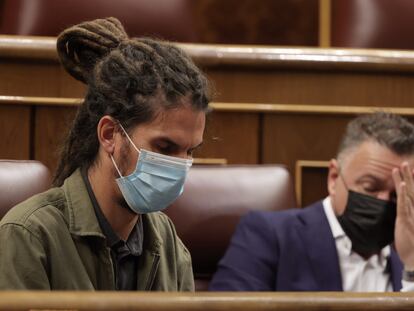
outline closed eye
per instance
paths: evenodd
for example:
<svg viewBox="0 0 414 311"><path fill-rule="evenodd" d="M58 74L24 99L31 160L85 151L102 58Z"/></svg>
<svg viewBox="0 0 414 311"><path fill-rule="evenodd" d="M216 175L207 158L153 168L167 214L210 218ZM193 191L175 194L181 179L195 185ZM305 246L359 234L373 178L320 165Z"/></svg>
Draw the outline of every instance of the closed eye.
<svg viewBox="0 0 414 311"><path fill-rule="evenodd" d="M194 147L189 149L187 152L187 155L192 157L194 152L202 146L203 142L201 142L201 143Z"/></svg>
<svg viewBox="0 0 414 311"><path fill-rule="evenodd" d="M195 150L199 148L202 144L202 143L198 144L198 145L188 149L186 149L170 139L165 137L164 137L156 139L152 144L153 148L154 149L152 150L165 155L176 156L185 153L188 157L192 157L193 154Z"/></svg>
<svg viewBox="0 0 414 311"><path fill-rule="evenodd" d="M157 151L160 153L167 155L171 155L176 153L178 149L178 146L174 144L166 143L168 144L161 144L157 146Z"/></svg>

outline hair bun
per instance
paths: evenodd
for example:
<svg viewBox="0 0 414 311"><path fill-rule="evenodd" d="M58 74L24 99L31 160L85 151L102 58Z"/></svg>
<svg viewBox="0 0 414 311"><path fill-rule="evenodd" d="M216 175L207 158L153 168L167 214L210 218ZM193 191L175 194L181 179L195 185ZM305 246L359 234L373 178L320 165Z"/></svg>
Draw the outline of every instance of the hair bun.
<svg viewBox="0 0 414 311"><path fill-rule="evenodd" d="M89 77L93 72L95 64L123 41L128 40L128 36L119 20L113 17L103 19L97 19L92 21L84 22L64 30L57 38L57 49L58 55L62 64L65 68L74 78L88 84Z"/></svg>

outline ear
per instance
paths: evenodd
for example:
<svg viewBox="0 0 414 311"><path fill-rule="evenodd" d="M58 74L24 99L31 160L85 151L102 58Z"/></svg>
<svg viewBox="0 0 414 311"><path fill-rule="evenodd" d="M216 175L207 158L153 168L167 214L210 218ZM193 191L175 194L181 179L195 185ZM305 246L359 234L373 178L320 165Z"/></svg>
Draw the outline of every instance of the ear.
<svg viewBox="0 0 414 311"><path fill-rule="evenodd" d="M328 181L327 179L328 192L331 197L335 195L336 188L336 184L338 180L339 176L339 165L337 160L335 159L331 159L329 164Z"/></svg>
<svg viewBox="0 0 414 311"><path fill-rule="evenodd" d="M98 124L97 129L97 135L100 145L101 148L108 154L112 154L114 153L115 145L115 134L117 131L117 125L115 120L111 117L106 115L101 118Z"/></svg>

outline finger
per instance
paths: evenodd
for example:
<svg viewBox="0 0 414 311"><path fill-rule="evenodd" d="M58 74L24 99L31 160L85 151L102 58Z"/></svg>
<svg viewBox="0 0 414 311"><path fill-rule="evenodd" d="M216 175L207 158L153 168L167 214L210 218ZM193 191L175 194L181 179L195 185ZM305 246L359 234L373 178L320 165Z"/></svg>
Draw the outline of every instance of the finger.
<svg viewBox="0 0 414 311"><path fill-rule="evenodd" d="M401 174L400 175L400 170L398 168L394 168L392 171L392 176L394 183L398 198L400 195L400 185L402 181Z"/></svg>
<svg viewBox="0 0 414 311"><path fill-rule="evenodd" d="M407 190L408 194L410 195L412 190L414 189L414 185L413 176L409 165L407 162L403 162L402 167L402 171L403 179L406 183L408 189Z"/></svg>
<svg viewBox="0 0 414 311"><path fill-rule="evenodd" d="M402 163L403 174L403 178L406 184L406 190L407 198L408 202L406 202L406 208L409 210L407 211L410 215L414 204L414 182L413 177L410 166L407 162Z"/></svg>
<svg viewBox="0 0 414 311"><path fill-rule="evenodd" d="M407 216L408 218L408 208L407 210L408 202L407 197L406 186L405 182L401 182L398 186L399 192L397 199L397 217L401 219L406 219Z"/></svg>

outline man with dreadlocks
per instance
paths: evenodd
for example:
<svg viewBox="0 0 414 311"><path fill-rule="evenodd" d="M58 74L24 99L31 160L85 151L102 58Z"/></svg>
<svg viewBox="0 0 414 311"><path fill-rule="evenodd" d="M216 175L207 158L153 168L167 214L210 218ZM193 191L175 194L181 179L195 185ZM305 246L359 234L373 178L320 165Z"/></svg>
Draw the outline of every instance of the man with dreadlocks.
<svg viewBox="0 0 414 311"><path fill-rule="evenodd" d="M176 291L193 290L194 286L190 255L176 234L173 224L160 210L164 209L181 194L186 174L192 163L192 153L202 142L206 115L208 108L207 80L186 54L171 44L146 38L129 38L118 20L113 17L79 24L64 31L57 39L57 50L63 66L75 78L87 84L87 95L77 114L62 151L60 162L54 180L55 187L16 206L0 222L0 289L61 290L143 290Z"/></svg>

